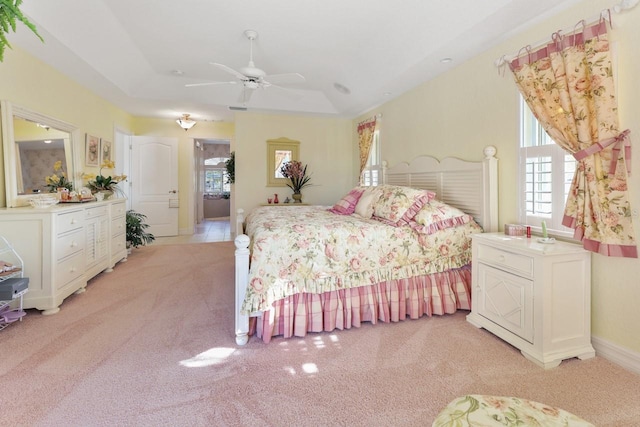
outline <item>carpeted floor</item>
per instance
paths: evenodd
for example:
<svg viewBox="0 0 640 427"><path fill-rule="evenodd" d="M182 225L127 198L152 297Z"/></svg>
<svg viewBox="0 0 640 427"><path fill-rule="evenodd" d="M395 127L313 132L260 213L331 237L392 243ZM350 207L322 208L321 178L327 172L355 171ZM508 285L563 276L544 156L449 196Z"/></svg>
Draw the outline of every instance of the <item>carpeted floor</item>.
<svg viewBox="0 0 640 427"><path fill-rule="evenodd" d="M640 426L640 377L598 357L584 361L572 359L547 372L527 360L515 349L484 330L478 330L465 321L466 313L372 326L333 333L312 334L303 339L282 340L276 337L268 346L253 337L245 347L235 346L233 316L233 242L142 247L134 251L128 262L119 264L112 273L100 275L90 282L86 293L69 297L55 316L43 316L31 309L25 319L0 332L0 423L9 426L218 426L253 425L284 426L381 426L430 425L435 416L449 401L464 394L487 394L522 397L563 408L599 426Z"/></svg>

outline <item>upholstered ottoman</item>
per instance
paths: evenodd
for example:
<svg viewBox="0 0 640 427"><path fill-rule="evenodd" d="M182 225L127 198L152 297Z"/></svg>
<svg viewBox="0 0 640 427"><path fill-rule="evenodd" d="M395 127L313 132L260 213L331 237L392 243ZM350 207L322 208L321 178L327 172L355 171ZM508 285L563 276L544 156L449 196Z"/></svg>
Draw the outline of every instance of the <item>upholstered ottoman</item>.
<svg viewBox="0 0 640 427"><path fill-rule="evenodd" d="M512 397L504 397L480 395L469 395L452 400L438 415L432 425L433 427L454 426L458 427L469 426L523 426L536 425L548 427L562 426L589 427L594 427L594 425L564 410L529 400Z"/></svg>

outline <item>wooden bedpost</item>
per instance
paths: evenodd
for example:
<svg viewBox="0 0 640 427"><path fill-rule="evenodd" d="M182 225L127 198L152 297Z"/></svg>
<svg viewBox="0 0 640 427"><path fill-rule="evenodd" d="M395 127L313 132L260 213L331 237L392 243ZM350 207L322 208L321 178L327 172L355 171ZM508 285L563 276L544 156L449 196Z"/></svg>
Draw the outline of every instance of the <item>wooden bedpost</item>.
<svg viewBox="0 0 640 427"><path fill-rule="evenodd" d="M483 208L482 217L486 219L486 223L483 226L485 232L497 232L499 227L498 222L498 160L495 156L497 151L495 146L489 145L484 148L483 152L484 156L483 163Z"/></svg>
<svg viewBox="0 0 640 427"><path fill-rule="evenodd" d="M235 254L235 323L236 343L239 345L244 345L248 342L249 322L249 316L245 314L241 314L241 309L245 296L248 282L249 264L249 246L250 240L248 236L243 234L239 234L234 241L236 247Z"/></svg>
<svg viewBox="0 0 640 427"><path fill-rule="evenodd" d="M244 220L245 222L244 213L244 209L240 208L236 210L235 225L236 225L235 232L235 236L239 236L244 233Z"/></svg>

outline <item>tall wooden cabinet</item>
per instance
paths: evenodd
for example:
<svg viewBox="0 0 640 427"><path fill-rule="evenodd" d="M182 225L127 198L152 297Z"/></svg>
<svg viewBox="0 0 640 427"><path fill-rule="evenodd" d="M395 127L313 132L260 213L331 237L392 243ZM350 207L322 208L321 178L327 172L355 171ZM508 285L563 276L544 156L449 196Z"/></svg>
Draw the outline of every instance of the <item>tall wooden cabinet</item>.
<svg viewBox="0 0 640 427"><path fill-rule="evenodd" d="M593 357L595 352L591 344L590 313L590 253L577 245L563 242L542 243L535 237L530 238L507 236L501 233L487 233L473 236L472 289L472 311L466 318L473 325L484 328L518 348L526 358L545 368L555 367L564 359L576 357L583 359Z"/></svg>
<svg viewBox="0 0 640 427"><path fill-rule="evenodd" d="M112 227L125 228L125 219L123 215L111 217L111 207L115 205L124 210L124 200L115 199L101 202L92 202L80 204L61 204L45 209L37 209L30 207L0 209L0 234L10 241L24 260L24 276L29 278L29 290L24 297L24 307L42 310L43 314L53 314L59 311L59 307L65 298L72 294L84 291L88 280L103 271L109 271L117 262L126 258L127 253L119 248L112 247Z"/></svg>

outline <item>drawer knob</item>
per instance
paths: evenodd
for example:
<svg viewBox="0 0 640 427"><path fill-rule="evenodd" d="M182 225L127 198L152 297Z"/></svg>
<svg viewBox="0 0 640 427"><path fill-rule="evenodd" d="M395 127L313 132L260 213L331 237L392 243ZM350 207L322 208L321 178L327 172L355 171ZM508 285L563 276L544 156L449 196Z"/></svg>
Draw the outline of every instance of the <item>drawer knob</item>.
<svg viewBox="0 0 640 427"><path fill-rule="evenodd" d="M76 224L76 222L77 222L75 218L73 218L70 223L72 224Z"/></svg>
<svg viewBox="0 0 640 427"><path fill-rule="evenodd" d="M78 246L78 243L74 241L71 243L71 247L74 247Z"/></svg>
<svg viewBox="0 0 640 427"><path fill-rule="evenodd" d="M504 255L499 255L498 259L500 263L501 261L503 264L506 260L506 259Z"/></svg>

